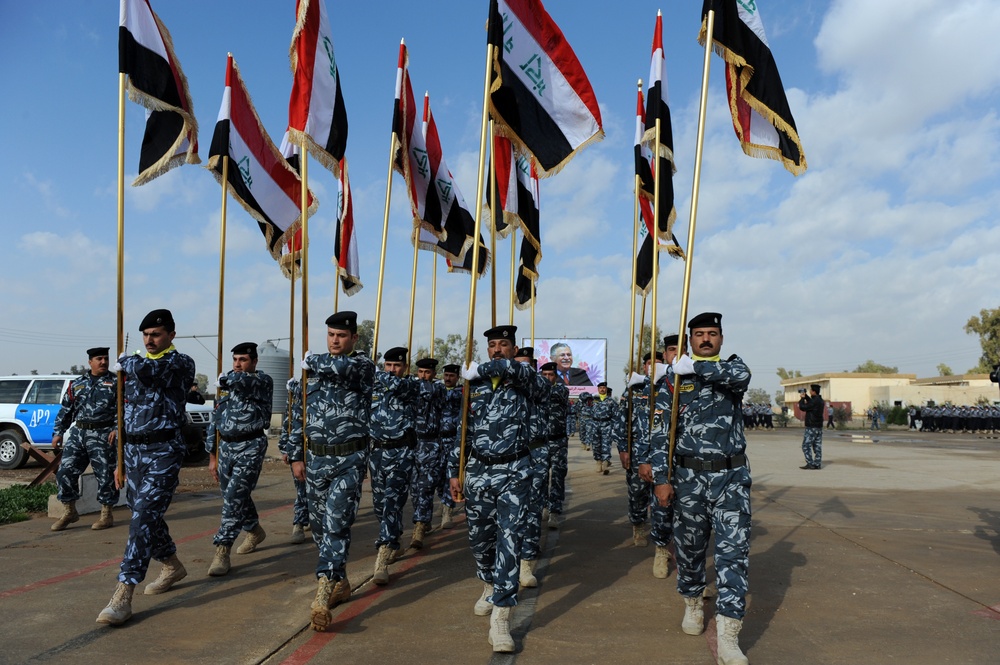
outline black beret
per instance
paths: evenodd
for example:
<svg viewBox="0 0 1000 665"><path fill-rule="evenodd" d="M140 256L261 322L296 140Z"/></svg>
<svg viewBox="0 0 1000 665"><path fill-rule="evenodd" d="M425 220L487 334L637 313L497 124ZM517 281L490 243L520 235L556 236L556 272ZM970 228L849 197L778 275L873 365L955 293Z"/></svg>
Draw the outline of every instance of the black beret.
<svg viewBox="0 0 1000 665"><path fill-rule="evenodd" d="M710 312L705 312L694 317L689 321L688 328L690 329L703 328L719 328L721 331L721 320L722 316L720 313Z"/></svg>
<svg viewBox="0 0 1000 665"><path fill-rule="evenodd" d="M554 372L557 370L557 366L555 362L548 362L540 366L539 371L545 372L546 371L550 371Z"/></svg>
<svg viewBox="0 0 1000 665"><path fill-rule="evenodd" d="M519 357L526 357L534 359L534 351L533 347L519 347L516 356Z"/></svg>
<svg viewBox="0 0 1000 665"><path fill-rule="evenodd" d="M109 351L110 347L95 347L87 350L88 358L91 359L101 356L109 356Z"/></svg>
<svg viewBox="0 0 1000 665"><path fill-rule="evenodd" d="M231 353L235 355L246 355L255 360L258 356L257 349L258 344L251 342L245 342L238 344L232 348Z"/></svg>
<svg viewBox="0 0 1000 665"><path fill-rule="evenodd" d="M416 367L423 369L429 369L436 370L438 364L438 360L433 358L423 358L416 361Z"/></svg>
<svg viewBox="0 0 1000 665"><path fill-rule="evenodd" d="M386 351L383 358L383 362L401 362L405 363L407 357L408 349L404 347L393 347Z"/></svg>
<svg viewBox="0 0 1000 665"><path fill-rule="evenodd" d="M163 327L169 332L173 332L175 328L174 320L170 311L166 309L158 309L150 312L144 317L139 327L140 332L150 328Z"/></svg>
<svg viewBox="0 0 1000 665"><path fill-rule="evenodd" d="M677 346L679 343L679 334L672 334L664 337L663 342L665 347L673 346Z"/></svg>
<svg viewBox="0 0 1000 665"><path fill-rule="evenodd" d="M446 364L443 368L443 373L459 373L461 367L457 364Z"/></svg>
<svg viewBox="0 0 1000 665"><path fill-rule="evenodd" d="M597 384L597 386L598 388L603 387L607 388L607 383L605 382L601 382Z"/></svg>
<svg viewBox="0 0 1000 665"><path fill-rule="evenodd" d="M582 399L587 400L591 400L594 396L590 393L585 392L580 395L581 400Z"/></svg>
<svg viewBox="0 0 1000 665"><path fill-rule="evenodd" d="M500 325L485 331L484 336L490 341L497 339L507 339L514 343L517 327L512 325Z"/></svg>
<svg viewBox="0 0 1000 665"><path fill-rule="evenodd" d="M343 330L347 330L353 334L357 332L357 314L352 311L340 311L327 318L325 322L328 328Z"/></svg>

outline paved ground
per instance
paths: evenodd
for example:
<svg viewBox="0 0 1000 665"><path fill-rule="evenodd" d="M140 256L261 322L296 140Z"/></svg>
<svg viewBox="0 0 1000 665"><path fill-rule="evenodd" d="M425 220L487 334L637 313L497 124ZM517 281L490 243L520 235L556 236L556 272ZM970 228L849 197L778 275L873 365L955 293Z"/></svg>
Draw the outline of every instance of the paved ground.
<svg viewBox="0 0 1000 665"><path fill-rule="evenodd" d="M355 590L351 601L336 610L333 631L321 635L308 630L308 607L314 591L314 547L289 545L291 480L283 464L268 464L256 495L268 539L257 553L234 557L235 568L227 578L206 577L220 507L217 490L201 482L202 469L184 469L190 491L178 495L167 517L189 575L170 594L135 597L135 619L119 629L93 623L112 592L126 532L124 525L100 533L89 530L90 516L64 533L50 533L48 518L0 527L0 620L3 626L0 663L126 662L131 663L368 663L382 661L417 663L714 663L714 622L703 637L688 637L678 629L683 607L674 587L675 575L660 581L651 577L652 548L633 548L625 513L623 472L600 476L574 438L571 443L569 511L563 530L547 531L540 589L524 591L514 616L518 653L494 659L486 639L488 620L471 615L479 591L464 528L432 532L423 551L409 553L391 568L391 584L381 589L370 584L375 527L367 493L356 527L348 573ZM741 641L752 663L1000 663L1000 473L1000 442L967 435L876 433L877 440L826 433L824 471L801 471L800 430L750 433L754 516L749 609ZM128 511L121 508L115 516L124 523Z"/></svg>

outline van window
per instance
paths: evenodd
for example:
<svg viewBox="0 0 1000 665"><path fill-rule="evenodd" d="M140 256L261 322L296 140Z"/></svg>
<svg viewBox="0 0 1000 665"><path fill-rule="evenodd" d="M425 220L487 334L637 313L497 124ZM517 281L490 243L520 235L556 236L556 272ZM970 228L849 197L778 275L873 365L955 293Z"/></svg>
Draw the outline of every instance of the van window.
<svg viewBox="0 0 1000 665"><path fill-rule="evenodd" d="M35 380L32 385L24 402L26 404L60 404L62 389L65 381L61 379L53 380Z"/></svg>
<svg viewBox="0 0 1000 665"><path fill-rule="evenodd" d="M19 404L31 379L9 379L0 381L0 403L4 403Z"/></svg>

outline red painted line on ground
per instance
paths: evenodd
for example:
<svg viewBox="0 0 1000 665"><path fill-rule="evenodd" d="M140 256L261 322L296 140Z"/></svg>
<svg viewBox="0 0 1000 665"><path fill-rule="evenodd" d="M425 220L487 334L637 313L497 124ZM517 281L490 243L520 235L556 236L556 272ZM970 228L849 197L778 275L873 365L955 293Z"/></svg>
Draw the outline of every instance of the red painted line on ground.
<svg viewBox="0 0 1000 665"><path fill-rule="evenodd" d="M995 605L990 607L972 612L972 614L994 620L1000 620L1000 605Z"/></svg>
<svg viewBox="0 0 1000 665"><path fill-rule="evenodd" d="M339 634L334 628L338 626L345 626L358 616L374 603L390 587L386 586L366 593L363 597L356 600L352 599L345 607L346 609L337 616L335 621L326 632L317 632L303 645L282 661L282 665L306 665L321 652L323 648ZM441 541L445 534L440 533L440 528L438 535L432 542L428 542L423 549L408 557L402 562L397 570L397 575L407 572L421 559L431 546ZM456 526L464 519L464 515L455 517Z"/></svg>
<svg viewBox="0 0 1000 665"><path fill-rule="evenodd" d="M0 599L18 595L56 584L85 575L110 566L120 564L123 559L115 558L98 563L57 576L35 582L19 587L0 592ZM212 529L175 540L175 544L182 544L217 533L217 529ZM288 504L270 510L260 514L259 518L263 518L282 511L292 508L293 504Z"/></svg>

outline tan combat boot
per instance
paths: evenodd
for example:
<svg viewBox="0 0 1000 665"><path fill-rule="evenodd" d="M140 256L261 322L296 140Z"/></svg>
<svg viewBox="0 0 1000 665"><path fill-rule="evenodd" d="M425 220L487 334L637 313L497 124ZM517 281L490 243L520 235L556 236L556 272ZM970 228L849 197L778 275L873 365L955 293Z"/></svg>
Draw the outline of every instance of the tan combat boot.
<svg viewBox="0 0 1000 665"><path fill-rule="evenodd" d="M116 625L120 625L124 623L132 616L131 603L134 591L135 585L123 583L119 582L111 599L107 606L102 610L96 620L97 623Z"/></svg>
<svg viewBox="0 0 1000 665"><path fill-rule="evenodd" d="M597 473L601 474L604 470L604 466L603 461L599 460L596 461L597 469Z"/></svg>
<svg viewBox="0 0 1000 665"><path fill-rule="evenodd" d="M701 635L704 631L704 618L703 599L700 597L684 597L685 607L685 611L681 626L683 632L689 635Z"/></svg>
<svg viewBox="0 0 1000 665"><path fill-rule="evenodd" d="M374 583L381 586L388 584L389 580L388 568L391 551L388 545L383 545L379 547L375 563L373 578Z"/></svg>
<svg viewBox="0 0 1000 665"><path fill-rule="evenodd" d="M474 609L474 614L477 616L487 616L491 614L494 605L488 600L493 591L493 585L490 583L484 583L483 591L480 597L475 604Z"/></svg>
<svg viewBox="0 0 1000 665"><path fill-rule="evenodd" d="M144 595L155 595L163 593L167 591L175 584L187 576L187 571L174 553L166 561L162 562L162 566L159 574L156 580L146 586L144 590Z"/></svg>
<svg viewBox="0 0 1000 665"><path fill-rule="evenodd" d="M208 576L223 576L227 575L231 567L230 554L231 546L227 545L217 545L214 557L208 571Z"/></svg>
<svg viewBox="0 0 1000 665"><path fill-rule="evenodd" d="M102 505L100 518L91 526L92 530L103 530L112 527L114 523L112 510L114 506Z"/></svg>
<svg viewBox="0 0 1000 665"><path fill-rule="evenodd" d="M741 620L721 615L716 615L717 635L717 657L719 665L749 665L749 661L739 647L738 638L742 625Z"/></svg>
<svg viewBox="0 0 1000 665"><path fill-rule="evenodd" d="M422 549L425 535L427 531L428 524L425 522L415 522L411 542L409 547L418 550Z"/></svg>
<svg viewBox="0 0 1000 665"><path fill-rule="evenodd" d="M297 524L293 526L290 542L294 544L302 544L305 540L305 534L303 526Z"/></svg>
<svg viewBox="0 0 1000 665"><path fill-rule="evenodd" d="M329 601L329 607L332 608L342 603L350 600L352 590L349 580L345 577L334 584Z"/></svg>
<svg viewBox="0 0 1000 665"><path fill-rule="evenodd" d="M235 552L242 555L254 552L259 544L265 540L266 534L263 528L258 523L251 531L247 533L243 541Z"/></svg>
<svg viewBox="0 0 1000 665"><path fill-rule="evenodd" d="M669 569L670 554L667 547L658 545L654 556L653 569L653 574L655 578L664 579L668 577Z"/></svg>
<svg viewBox="0 0 1000 665"><path fill-rule="evenodd" d="M561 517L559 513L550 512L548 518L547 526L551 530L555 530L559 529L560 525Z"/></svg>
<svg viewBox="0 0 1000 665"><path fill-rule="evenodd" d="M510 653L515 650L515 644L510 632L510 619L511 607L495 607L494 605L491 615L489 637L489 642L493 647L493 652Z"/></svg>
<svg viewBox="0 0 1000 665"><path fill-rule="evenodd" d="M316 596L311 606L311 628L315 631L324 632L328 626L331 620L331 614L329 609L333 586L331 582L327 577L320 575L318 578L318 584Z"/></svg>
<svg viewBox="0 0 1000 665"><path fill-rule="evenodd" d="M602 472L604 475L608 475L610 471L611 467L611 463L610 460L604 460L602 463Z"/></svg>
<svg viewBox="0 0 1000 665"><path fill-rule="evenodd" d="M441 524L440 528L445 529L452 529L455 525L453 519L453 509L448 506L443 506L442 509Z"/></svg>
<svg viewBox="0 0 1000 665"><path fill-rule="evenodd" d="M633 525L633 545L636 547L644 547L648 546L648 539L645 524L639 524L637 525Z"/></svg>
<svg viewBox="0 0 1000 665"><path fill-rule="evenodd" d="M534 575L534 571L537 564L537 560L528 560L522 559L520 563L519 583L521 587L534 588L538 586L538 582L536 576Z"/></svg>
<svg viewBox="0 0 1000 665"><path fill-rule="evenodd" d="M63 515L54 523L50 527L51 531L58 531L65 530L69 524L79 521L79 515L75 506L76 501L70 501L62 503L64 510Z"/></svg>

